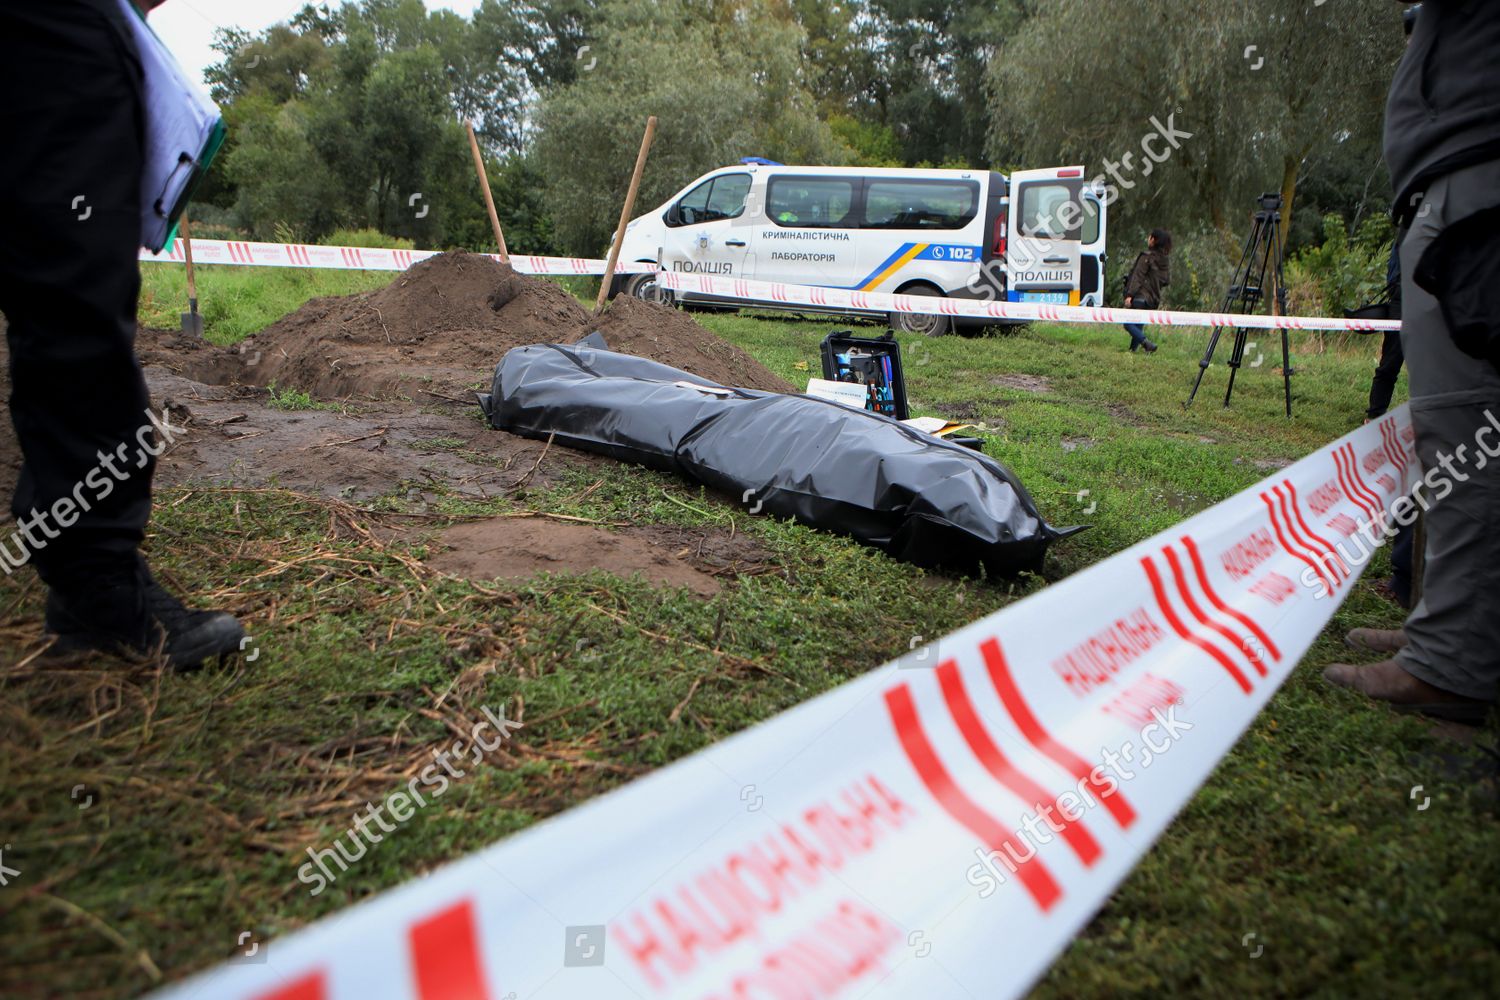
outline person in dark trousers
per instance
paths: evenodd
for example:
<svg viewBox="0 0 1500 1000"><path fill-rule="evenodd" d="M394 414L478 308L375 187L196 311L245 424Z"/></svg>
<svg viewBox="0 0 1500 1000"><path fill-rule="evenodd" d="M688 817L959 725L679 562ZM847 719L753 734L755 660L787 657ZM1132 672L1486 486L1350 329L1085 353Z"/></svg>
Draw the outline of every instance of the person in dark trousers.
<svg viewBox="0 0 1500 1000"><path fill-rule="evenodd" d="M1380 359L1372 381L1365 421L1367 423L1382 416L1388 411L1399 374L1404 362L1400 331L1387 331L1383 336ZM1412 558L1415 526L1397 524L1391 545L1392 577L1383 587L1387 596L1404 608L1411 609ZM1401 319L1401 295L1400 244L1399 240L1393 243L1388 263L1387 280L1388 318Z"/></svg>
<svg viewBox="0 0 1500 1000"><path fill-rule="evenodd" d="M1169 257L1172 246L1171 235L1166 229L1152 229L1148 239L1147 250L1138 255L1126 280L1124 302L1125 308L1144 309L1157 309L1161 307L1163 291L1170 283L1170 266ZM1142 347L1148 353L1155 353L1157 345L1145 337L1142 324L1127 323L1123 326L1131 338L1130 352Z"/></svg>
<svg viewBox="0 0 1500 1000"><path fill-rule="evenodd" d="M1482 721L1500 690L1500 464L1493 426L1500 427L1500 206L1500 20L1492 0L1427 0L1418 10L1411 41L1393 80L1386 111L1385 154L1395 189L1394 209L1401 229L1402 344L1407 363L1416 448L1431 505L1427 512L1422 597L1400 631L1348 637L1351 643L1393 656L1369 665L1333 664L1323 674L1328 681L1401 708L1474 724Z"/></svg>
<svg viewBox="0 0 1500 1000"><path fill-rule="evenodd" d="M1369 397L1369 404L1366 414L1367 422L1383 415L1388 410L1404 360L1400 331L1388 331L1383 335L1380 358L1372 381ZM1400 243L1399 238L1392 247L1388 263L1387 280L1387 291L1389 295L1389 317L1395 319L1401 319L1401 292Z"/></svg>
<svg viewBox="0 0 1500 1000"><path fill-rule="evenodd" d="M155 581L139 551L150 511L154 458L163 448L135 348L145 119L142 70L125 10L114 0L0 0L0 136L0 215L6 235L0 242L0 313L5 314L11 379L10 411L24 461L11 507L18 527L6 547L6 572L29 560L48 587L45 628L54 639L50 653L102 652L164 659L172 667L187 668L236 652L244 632L231 615L189 610ZM138 0L143 11L161 1Z"/></svg>

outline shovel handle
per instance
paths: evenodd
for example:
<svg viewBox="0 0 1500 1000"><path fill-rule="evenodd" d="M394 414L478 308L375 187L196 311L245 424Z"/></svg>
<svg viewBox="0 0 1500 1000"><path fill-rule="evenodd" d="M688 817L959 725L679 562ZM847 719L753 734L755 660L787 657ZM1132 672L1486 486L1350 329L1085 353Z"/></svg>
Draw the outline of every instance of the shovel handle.
<svg viewBox="0 0 1500 1000"><path fill-rule="evenodd" d="M191 244L189 221L185 211L180 222L181 237L185 257L187 286L191 312L197 313L197 298Z"/></svg>

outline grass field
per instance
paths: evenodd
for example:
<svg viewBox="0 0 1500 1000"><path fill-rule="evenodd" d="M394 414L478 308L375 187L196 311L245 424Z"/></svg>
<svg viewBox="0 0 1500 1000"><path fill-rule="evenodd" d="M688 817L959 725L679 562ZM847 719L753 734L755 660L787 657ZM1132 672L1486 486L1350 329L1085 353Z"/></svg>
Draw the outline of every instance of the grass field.
<svg viewBox="0 0 1500 1000"><path fill-rule="evenodd" d="M1053 524L1091 523L1093 529L1055 547L1044 579L985 581L928 574L840 538L750 515L670 476L618 465L485 505L449 496L435 510L449 514L535 510L616 522L687 524L752 534L774 557L710 599L600 573L480 586L441 576L421 565L422 548L370 536L377 514L275 490L161 489L148 544L151 560L177 588L241 615L258 655L236 672L173 676L105 668L51 675L22 660L38 638L43 596L27 571L0 587L0 794L5 863L24 874L0 895L0 996L128 996L229 956L242 932L280 935L767 718L907 650L910 636L942 634L1163 529L1238 491L1359 423L1376 342L1296 355L1296 418L1281 417L1278 356L1244 372L1232 410L1221 410L1222 367L1192 410L1182 409L1204 334L1163 330L1158 355L1129 355L1119 329L1038 325L1005 336L905 341L913 411L980 423L988 452L1015 470ZM1485 753L1323 685L1321 667L1344 654L1338 638L1353 625L1396 626L1403 614L1369 587L1386 569L1382 555L1311 652L1198 795L1038 987L1037 996L1193 995L1489 995L1500 976L1500 817ZM315 899L293 875L306 847L328 844L355 809L404 783L402 772L483 705L502 706L528 724L506 759L474 772ZM312 296L375 287L389 276L204 268L200 284L213 341L229 344ZM704 314L701 321L794 383L805 380L831 321ZM176 273L147 267L142 322L175 327L181 299ZM403 511L407 500L397 491L366 510ZM1410 790L1419 784L1431 807L1418 811Z"/></svg>

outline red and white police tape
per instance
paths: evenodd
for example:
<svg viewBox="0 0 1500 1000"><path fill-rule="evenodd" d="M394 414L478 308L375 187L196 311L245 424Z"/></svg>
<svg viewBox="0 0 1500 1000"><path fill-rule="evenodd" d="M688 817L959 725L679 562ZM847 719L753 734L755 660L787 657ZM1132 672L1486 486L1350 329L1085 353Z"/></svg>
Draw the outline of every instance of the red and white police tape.
<svg viewBox="0 0 1500 1000"><path fill-rule="evenodd" d="M778 283L674 271L661 271L658 282L664 288L786 308L800 305L817 310L886 313L940 314L957 318L1108 324L1139 323L1155 326L1235 327L1264 329L1339 330L1365 333L1400 330L1400 321L1355 320L1326 317L1272 316L1073 306L904 295L821 286ZM194 263L352 270L403 270L441 252L193 239ZM547 275L603 275L607 260L511 255L511 264L520 273ZM170 249L155 255L142 248L138 259L149 262L184 261L180 237ZM657 272L656 264L618 261L616 274Z"/></svg>
<svg viewBox="0 0 1500 1000"><path fill-rule="evenodd" d="M767 303L782 308L799 306L836 311L931 314L961 318L1108 324L1138 323L1157 326L1232 327L1265 329L1340 330L1366 333L1400 330L1400 322L1333 318L1234 314L1054 305L1050 304L894 294L822 286L785 284L686 272L661 271L656 281L665 288L751 302Z"/></svg>
<svg viewBox="0 0 1500 1000"><path fill-rule="evenodd" d="M196 239L191 240L194 264L210 264L348 270L404 271L416 262L438 255L442 251L372 248ZM511 255L511 263L517 272L544 275L596 275L605 273L607 261L600 260L529 255ZM185 260L180 236L158 255L142 248L138 259L143 262L181 262ZM636 273L654 271L656 266L621 261L617 264L616 273ZM496 261L499 255L489 254Z"/></svg>
<svg viewBox="0 0 1500 1000"><path fill-rule="evenodd" d="M167 990L162 1000L514 1000L518 998L754 1000L837 997L989 1000L1022 994L1095 912L1209 775L1304 654L1353 585L1365 561L1337 548L1383 516L1418 476L1412 429L1404 406L1173 528L938 640L915 638L913 651L798 707L563 814ZM287 859L287 879L307 857Z"/></svg>

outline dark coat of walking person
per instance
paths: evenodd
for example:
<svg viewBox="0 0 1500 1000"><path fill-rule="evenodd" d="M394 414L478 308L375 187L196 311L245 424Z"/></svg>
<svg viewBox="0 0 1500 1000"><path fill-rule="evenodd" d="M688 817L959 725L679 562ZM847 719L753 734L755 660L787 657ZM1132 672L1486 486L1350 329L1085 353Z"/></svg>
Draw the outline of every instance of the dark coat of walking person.
<svg viewBox="0 0 1500 1000"><path fill-rule="evenodd" d="M1417 10L1412 38L1393 80L1386 111L1385 154L1395 190L1394 208L1401 231L1402 345L1408 369L1411 415L1425 484L1417 488L1428 506L1421 597L1401 631L1356 630L1349 642L1390 657L1365 666L1334 664L1325 671L1327 681L1401 708L1465 722L1481 722L1500 690L1500 348L1500 59L1500 14L1492 0L1428 0Z"/></svg>
<svg viewBox="0 0 1500 1000"><path fill-rule="evenodd" d="M0 0L0 136L0 216L6 231L0 246L0 312L5 316L11 379L10 411L24 461L11 507L19 529L0 539L7 574L30 562L47 586L45 631L52 637L51 654L105 653L164 658L170 666L187 668L237 651L244 631L229 614L189 610L155 581L139 551L149 516L155 458L163 449L164 424L155 415L134 347L140 275L137 257L142 237L142 186L148 125L143 70L128 10L117 0ZM137 0L138 9L149 9L161 0Z"/></svg>
<svg viewBox="0 0 1500 1000"><path fill-rule="evenodd" d="M1161 309L1165 289L1170 283L1170 254L1172 247L1172 237L1166 229L1153 229L1148 238L1147 250L1138 255L1126 279L1124 303L1126 308L1143 309ZM1123 326L1131 338L1130 352L1142 348L1148 353L1156 352L1157 345L1145 337L1143 324L1127 323Z"/></svg>

